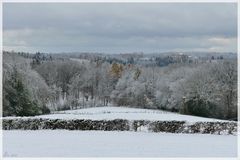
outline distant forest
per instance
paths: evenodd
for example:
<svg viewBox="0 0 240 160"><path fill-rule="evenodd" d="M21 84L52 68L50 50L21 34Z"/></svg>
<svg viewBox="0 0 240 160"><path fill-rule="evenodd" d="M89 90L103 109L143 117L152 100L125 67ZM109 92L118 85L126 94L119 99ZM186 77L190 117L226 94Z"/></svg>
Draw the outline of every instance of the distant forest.
<svg viewBox="0 0 240 160"><path fill-rule="evenodd" d="M52 54L40 53L32 54L21 52L11 52L3 51L3 116L32 116L42 114L47 114L55 111L93 107L112 105L164 110L185 114L231 120L237 120L237 57L223 56L219 54L201 56L182 54L158 54L154 55L134 54L125 54L111 55L86 53L80 54Z"/></svg>

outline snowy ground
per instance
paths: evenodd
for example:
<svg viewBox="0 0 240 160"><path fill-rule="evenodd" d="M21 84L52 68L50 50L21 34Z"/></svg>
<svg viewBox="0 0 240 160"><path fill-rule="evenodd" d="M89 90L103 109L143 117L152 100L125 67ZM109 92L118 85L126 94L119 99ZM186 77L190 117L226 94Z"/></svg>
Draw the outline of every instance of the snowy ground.
<svg viewBox="0 0 240 160"><path fill-rule="evenodd" d="M158 110L144 109L133 108L121 107L96 107L94 108L90 108L74 110L64 111L57 112L54 114L35 116L34 118L40 118L61 119L83 119L100 120L104 120L102 119L109 120L117 119L138 120L152 120L152 121L156 120L165 121L165 120L169 121L174 120L178 121L197 122L211 122L222 121L223 123L223 120L208 118L199 117L195 116L183 115L175 113ZM9 118L17 118L15 117L6 117Z"/></svg>
<svg viewBox="0 0 240 160"><path fill-rule="evenodd" d="M119 132L113 131L106 132L102 131L79 131L57 130L42 130L32 131L14 130L7 131L3 131L3 155L6 157L237 157L237 136L227 135L186 134L157 133L145 132L133 132L123 131ZM32 118L70 119L112 120L115 119L140 120L146 120L157 121L155 120L169 121L174 120L192 122L212 122L221 121L223 120L184 115L164 111L144 109L140 109L123 107L99 107L95 108L91 108L57 112L53 114L37 116ZM9 118L17 118L15 117L6 117Z"/></svg>
<svg viewBox="0 0 240 160"><path fill-rule="evenodd" d="M3 131L3 155L6 157L237 157L237 136L213 135L191 134L152 133L138 132L121 132L87 131L78 131L56 130L21 131L15 131Z"/></svg>

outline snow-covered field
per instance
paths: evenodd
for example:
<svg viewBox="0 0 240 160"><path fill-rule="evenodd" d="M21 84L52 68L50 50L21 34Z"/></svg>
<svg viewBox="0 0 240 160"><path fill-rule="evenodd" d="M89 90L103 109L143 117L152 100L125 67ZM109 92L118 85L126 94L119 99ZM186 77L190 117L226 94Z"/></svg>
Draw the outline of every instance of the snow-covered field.
<svg viewBox="0 0 240 160"><path fill-rule="evenodd" d="M207 118L199 117L195 116L183 115L176 113L158 110L144 109L133 108L121 107L97 107L93 108L90 108L74 110L64 111L57 112L54 114L35 116L34 118L40 118L61 119L81 119L102 120L124 119L131 120L150 120L155 121L153 120L168 121L174 120L178 121L197 122L213 122L220 121L224 122L224 120L220 120L211 118ZM8 118L17 118L15 117L5 117Z"/></svg>
<svg viewBox="0 0 240 160"><path fill-rule="evenodd" d="M138 132L119 132L113 131L109 132L99 131L78 131L56 130L21 131L15 131L3 131L3 155L6 157L237 157L237 136L213 135L191 134L152 133Z"/></svg>
<svg viewBox="0 0 240 160"><path fill-rule="evenodd" d="M13 130L6 131L3 131L3 155L6 157L237 157L237 136L227 135L190 134L155 133L149 132L137 132L123 131L119 132L115 131L84 131L52 130L39 130L35 131ZM144 109L140 109L123 107L99 107L95 108L91 108L57 112L53 114L31 117L34 118L67 119L81 119L104 120L122 119L133 120L149 120L154 121L158 120L165 121L178 120L176 121L199 122L212 122L221 121L223 120L184 115L164 111ZM9 118L17 118L15 117L6 117Z"/></svg>

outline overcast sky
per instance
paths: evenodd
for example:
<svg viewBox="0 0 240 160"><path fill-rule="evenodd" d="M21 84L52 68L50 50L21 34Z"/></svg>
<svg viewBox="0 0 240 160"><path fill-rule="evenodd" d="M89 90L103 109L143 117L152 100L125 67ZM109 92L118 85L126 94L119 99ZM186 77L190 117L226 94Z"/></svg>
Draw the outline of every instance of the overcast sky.
<svg viewBox="0 0 240 160"><path fill-rule="evenodd" d="M232 3L154 3L144 3L140 4L134 3L117 4L105 3L86 4L80 3L66 3L62 4L52 3L14 3L5 3L3 6L3 44L4 50L9 50L33 52L39 51L44 52L101 52L112 53L135 52L144 52L148 53L170 51L198 51L237 52L237 5Z"/></svg>

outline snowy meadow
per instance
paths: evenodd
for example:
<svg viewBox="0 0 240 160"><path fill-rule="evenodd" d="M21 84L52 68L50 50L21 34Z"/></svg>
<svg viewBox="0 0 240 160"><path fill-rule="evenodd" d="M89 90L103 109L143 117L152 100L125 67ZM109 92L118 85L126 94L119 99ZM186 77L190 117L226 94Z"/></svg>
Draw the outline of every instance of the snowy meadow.
<svg viewBox="0 0 240 160"><path fill-rule="evenodd" d="M3 132L3 155L6 157L237 157L237 126L235 122L210 118L206 118L186 115L157 110L143 109L120 107L98 107L94 108L81 109L66 111L59 111L52 114L29 117L5 117L3 123L5 130ZM232 123L235 129L232 134L228 134L231 127L216 127L225 124L229 124ZM184 125L176 126L176 122L185 122ZM5 124L5 120L10 120L9 125ZM196 123L203 123L198 128ZM70 126L71 122L75 122Z"/></svg>
<svg viewBox="0 0 240 160"><path fill-rule="evenodd" d="M237 136L221 135L184 134L162 133L135 132L107 131L79 131L57 130L22 131L14 130L10 131L3 131L3 155L6 157L237 157Z"/></svg>

